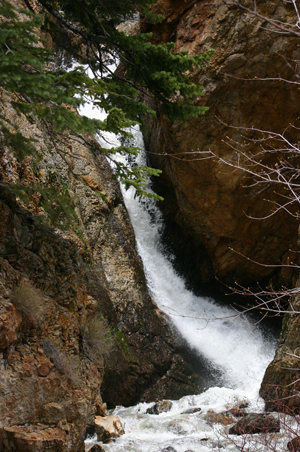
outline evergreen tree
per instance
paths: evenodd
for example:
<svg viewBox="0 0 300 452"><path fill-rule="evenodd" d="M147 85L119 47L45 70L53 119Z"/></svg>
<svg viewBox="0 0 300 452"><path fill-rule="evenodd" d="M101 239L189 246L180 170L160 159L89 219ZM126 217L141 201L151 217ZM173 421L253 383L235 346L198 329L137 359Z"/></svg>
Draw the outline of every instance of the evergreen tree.
<svg viewBox="0 0 300 452"><path fill-rule="evenodd" d="M82 0L65 0L55 1L37 0L44 9L46 14L38 15L33 12L28 1L24 0L29 9L17 9L7 0L0 0L1 25L0 30L0 86L13 93L19 94L14 106L26 114L33 114L51 123L55 132L95 133L105 131L116 133L126 137L130 137L129 126L141 123L143 117L156 114L156 112L140 100L141 96L154 95L157 101L159 111L173 120L184 121L190 117L204 113L207 108L194 105L194 100L201 95L202 88L190 82L187 73L195 68L206 64L212 52L190 58L185 52L175 53L173 44L152 45L150 34L140 34L133 36L127 36L115 27L121 22L133 18L140 11L151 20L160 20L149 13L150 0ZM68 71L54 65L54 55L42 46L36 31L41 27L50 32L58 48L63 49L82 65ZM147 195L144 189L146 175L158 175L160 171L146 167L131 169L118 163L117 174L126 187L134 184L138 195ZM80 116L66 105L77 108L85 102L86 96L96 105L106 110L107 118L103 121L95 120ZM0 122L3 140L16 150L21 148L16 143L22 141L23 157L33 150L31 143L17 131L14 135ZM123 145L108 152L137 153L137 149ZM113 70L117 60L122 66L122 72ZM86 67L89 67L94 75L93 79L87 76ZM175 102L174 98L180 98L180 102ZM107 152L99 147L100 152Z"/></svg>

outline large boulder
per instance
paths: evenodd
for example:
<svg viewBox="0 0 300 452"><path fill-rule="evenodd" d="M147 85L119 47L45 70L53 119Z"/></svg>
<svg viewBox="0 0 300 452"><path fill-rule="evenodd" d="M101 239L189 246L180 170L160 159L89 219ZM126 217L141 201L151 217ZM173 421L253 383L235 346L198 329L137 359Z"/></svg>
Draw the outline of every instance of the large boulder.
<svg viewBox="0 0 300 452"><path fill-rule="evenodd" d="M250 434L263 433L280 432L280 420L271 415L258 413L249 413L244 415L242 419L241 419L234 425L229 429L229 434L237 435Z"/></svg>
<svg viewBox="0 0 300 452"><path fill-rule="evenodd" d="M103 442L107 442L112 438L116 438L124 434L125 432L121 422L118 416L105 416L107 417L96 416L95 421L95 431L97 435L97 440Z"/></svg>

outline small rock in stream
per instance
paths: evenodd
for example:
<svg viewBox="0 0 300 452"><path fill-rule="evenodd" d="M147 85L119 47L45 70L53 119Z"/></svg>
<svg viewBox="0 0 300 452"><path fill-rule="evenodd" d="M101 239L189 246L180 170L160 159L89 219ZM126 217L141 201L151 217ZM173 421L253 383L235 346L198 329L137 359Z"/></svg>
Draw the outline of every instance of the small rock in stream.
<svg viewBox="0 0 300 452"><path fill-rule="evenodd" d="M173 405L171 401L162 401L158 402L154 405L151 407L147 409L146 414L153 414L157 415L163 412L167 412L171 410L172 406Z"/></svg>
<svg viewBox="0 0 300 452"><path fill-rule="evenodd" d="M201 412L201 408L197 407L199 408L196 407L194 408L192 408L188 409L181 413L182 414L190 414L199 413Z"/></svg>
<svg viewBox="0 0 300 452"><path fill-rule="evenodd" d="M160 452L177 452L172 446L168 446L168 447L162 449Z"/></svg>
<svg viewBox="0 0 300 452"><path fill-rule="evenodd" d="M90 452L105 452L105 450L102 446L98 445L94 445L89 451Z"/></svg>

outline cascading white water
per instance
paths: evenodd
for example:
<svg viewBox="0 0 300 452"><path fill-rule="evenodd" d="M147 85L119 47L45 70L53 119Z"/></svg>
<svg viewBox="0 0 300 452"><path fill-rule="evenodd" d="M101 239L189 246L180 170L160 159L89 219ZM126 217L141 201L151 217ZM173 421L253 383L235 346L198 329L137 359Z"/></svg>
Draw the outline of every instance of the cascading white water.
<svg viewBox="0 0 300 452"><path fill-rule="evenodd" d="M242 400L247 400L251 409L262 409L263 403L258 397L258 390L265 370L274 355L275 345L274 341L265 341L260 329L250 324L245 317L235 317L236 311L218 304L212 299L195 296L192 292L186 289L184 281L173 269L171 261L164 255L160 241L160 232L163 225L162 218L154 200L140 201L134 197L134 188L122 192L135 231L138 250L143 262L149 290L153 299L160 309L164 311L191 347L198 353L203 356L223 375L221 387L209 389L201 395L188 396L174 403L171 411L157 416L145 414L149 404L142 404L129 408L117 407L113 414L118 414L125 425L125 435L119 438L113 443L104 446L106 450L114 452L129 451L142 452L157 452L170 445L178 452L183 452L189 449L202 452L219 449L219 440L215 430L203 420L203 415L210 410L217 412L227 409ZM185 409L196 406L202 408L201 415L192 415L182 414ZM116 145L117 137L109 136L101 144L105 147ZM142 148L143 144L140 132L135 131L136 145ZM223 441L223 446L228 450L236 450L230 441ZM205 443L201 441L205 437Z"/></svg>
<svg viewBox="0 0 300 452"><path fill-rule="evenodd" d="M168 316L191 347L205 357L218 369L225 375L223 383L230 387L243 389L252 395L256 395L266 367L274 355L274 343L264 341L261 331L250 324L245 317L235 317L236 313L233 309L217 304L213 299L198 297L186 289L184 280L174 271L172 264L162 252L159 239L162 220L160 213L153 200L146 203L140 203L134 196L134 189L123 191L124 199L135 231L139 254L142 259L149 289L154 301Z"/></svg>
<svg viewBox="0 0 300 452"><path fill-rule="evenodd" d="M155 201L151 199L141 202L134 196L135 192L134 187L128 190L122 189L123 195L135 233L139 253L143 262L149 290L154 301L169 317L181 334L192 348L211 362L224 376L223 382L227 387L243 389L251 396L256 395L265 370L274 355L274 341L265 341L259 328L251 325L245 316L236 317L236 311L217 303L212 299L195 296L192 292L186 289L184 280L174 271L171 261L163 254L160 239L160 233L163 223L162 217ZM137 146L143 149L143 141L140 131L134 131ZM139 155L137 163L141 165L146 164L144 155ZM105 141L104 146L109 144Z"/></svg>

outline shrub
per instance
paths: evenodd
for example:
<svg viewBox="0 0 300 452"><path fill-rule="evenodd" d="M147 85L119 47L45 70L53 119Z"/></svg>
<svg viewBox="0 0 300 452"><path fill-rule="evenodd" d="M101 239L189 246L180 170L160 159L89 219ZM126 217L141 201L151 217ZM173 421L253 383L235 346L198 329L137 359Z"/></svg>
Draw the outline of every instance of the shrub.
<svg viewBox="0 0 300 452"><path fill-rule="evenodd" d="M104 356L109 354L114 346L114 342L113 338L112 333L106 320L98 313L95 316L88 319L86 321L81 328L83 351L86 357L96 364L99 367L103 367L104 360Z"/></svg>
<svg viewBox="0 0 300 452"><path fill-rule="evenodd" d="M21 280L20 284L13 292L11 300L15 306L22 316L23 320L24 320L32 327L36 328L41 322L43 315L44 308L43 297L43 293L38 289L32 285L30 281L26 280Z"/></svg>

